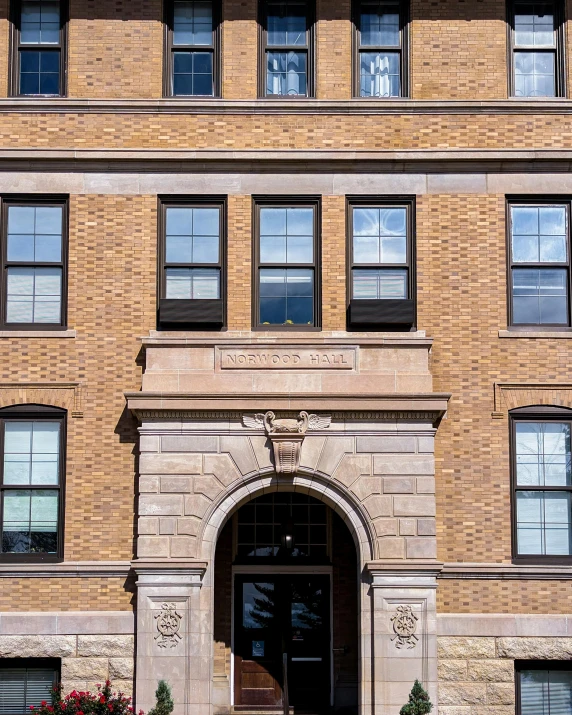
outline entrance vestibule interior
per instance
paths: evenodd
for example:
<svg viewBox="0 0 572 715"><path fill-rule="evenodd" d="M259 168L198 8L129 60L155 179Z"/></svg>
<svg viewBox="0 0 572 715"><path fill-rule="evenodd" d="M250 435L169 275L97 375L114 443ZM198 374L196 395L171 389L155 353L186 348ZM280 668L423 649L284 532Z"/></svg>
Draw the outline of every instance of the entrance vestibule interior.
<svg viewBox="0 0 572 715"><path fill-rule="evenodd" d="M304 493L280 491L259 496L240 507L227 522L218 539L215 560L215 582L214 629L215 651L214 680L227 678L230 686L230 705L237 711L284 711L285 701L294 713L357 713L359 645L358 637L359 587L356 548L351 534L342 519L326 504Z"/></svg>

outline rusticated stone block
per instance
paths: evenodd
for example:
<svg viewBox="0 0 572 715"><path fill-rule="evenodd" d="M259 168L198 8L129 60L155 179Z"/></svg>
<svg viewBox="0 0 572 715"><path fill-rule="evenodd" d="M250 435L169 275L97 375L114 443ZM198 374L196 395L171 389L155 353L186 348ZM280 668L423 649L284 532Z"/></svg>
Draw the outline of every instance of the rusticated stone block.
<svg viewBox="0 0 572 715"><path fill-rule="evenodd" d="M180 535L189 535L196 536L200 528L201 522L199 518L193 517L186 517L184 518L179 518L177 521L177 533Z"/></svg>
<svg viewBox="0 0 572 715"><path fill-rule="evenodd" d="M472 710L470 706L444 706L439 708L438 715L472 715Z"/></svg>
<svg viewBox="0 0 572 715"><path fill-rule="evenodd" d="M115 680L119 679L122 680L128 680L133 678L134 670L134 663L133 658L109 658L109 677ZM118 687L115 682L115 687Z"/></svg>
<svg viewBox="0 0 572 715"><path fill-rule="evenodd" d="M220 482L213 476L205 476L203 477L195 477L194 482L194 487L193 491L197 494L202 494L212 500L214 500L221 492L223 488Z"/></svg>
<svg viewBox="0 0 572 715"><path fill-rule="evenodd" d="M76 636L70 635L66 636L52 635L28 635L24 636L12 635L0 636L0 657L5 658L15 657L24 658L57 657L65 658L76 655Z"/></svg>
<svg viewBox="0 0 572 715"><path fill-rule="evenodd" d="M381 537L388 536L396 536L397 532L398 524L397 519L389 518L383 518L374 520L374 525L377 536Z"/></svg>
<svg viewBox="0 0 572 715"><path fill-rule="evenodd" d="M351 455L345 454L340 463L333 473L333 477L348 487L353 484L363 475L369 475L371 472L371 457L368 455Z"/></svg>
<svg viewBox="0 0 572 715"><path fill-rule="evenodd" d="M397 516L435 516L435 498L430 496L415 496L394 496L394 514Z"/></svg>
<svg viewBox="0 0 572 715"><path fill-rule="evenodd" d="M560 659L567 660L572 658L572 638L542 638L517 637L513 638L497 638L497 650L498 656L502 658L521 659L536 659L543 660Z"/></svg>
<svg viewBox="0 0 572 715"><path fill-rule="evenodd" d="M467 662L463 660L438 660L438 677L440 681L459 681L461 682L469 680L467 677Z"/></svg>
<svg viewBox="0 0 572 715"><path fill-rule="evenodd" d="M453 683L439 684L439 703L445 705L469 705L486 704L486 685L479 683L470 683L457 682Z"/></svg>
<svg viewBox="0 0 572 715"><path fill-rule="evenodd" d="M185 510L184 514L188 516L194 516L198 518L202 518L211 504L211 500L203 495L193 495L185 497Z"/></svg>
<svg viewBox="0 0 572 715"><path fill-rule="evenodd" d="M438 657L445 659L465 659L463 660L476 659L495 658L495 639L488 637L439 637L437 640L438 652Z"/></svg>
<svg viewBox="0 0 572 715"><path fill-rule="evenodd" d="M514 679L514 665L512 661L496 659L492 660L470 660L468 663L468 675L467 680L472 681L481 681L494 683L507 682L513 683Z"/></svg>
<svg viewBox="0 0 572 715"><path fill-rule="evenodd" d="M370 496L365 500L364 505L372 519L375 519L379 517L386 517L392 515L392 500L390 496Z"/></svg>
<svg viewBox="0 0 572 715"><path fill-rule="evenodd" d="M174 558L191 558L196 556L197 549L196 538L192 536L180 536L171 538L171 544L170 555Z"/></svg>
<svg viewBox="0 0 572 715"><path fill-rule="evenodd" d="M514 703L515 699L514 683L487 683L487 704L492 705L510 705Z"/></svg>
<svg viewBox="0 0 572 715"><path fill-rule="evenodd" d="M134 637L131 635L88 635L84 636L78 636L78 656L87 657L92 656L99 657L103 656L116 657L132 657L134 645Z"/></svg>
<svg viewBox="0 0 572 715"><path fill-rule="evenodd" d="M139 512L141 516L176 516L183 515L183 496L175 494L163 495L157 495L141 495L139 499Z"/></svg>
<svg viewBox="0 0 572 715"><path fill-rule="evenodd" d="M108 678L109 672L109 663L108 658L79 658L62 658L62 670L61 672L63 680L97 680L104 681Z"/></svg>

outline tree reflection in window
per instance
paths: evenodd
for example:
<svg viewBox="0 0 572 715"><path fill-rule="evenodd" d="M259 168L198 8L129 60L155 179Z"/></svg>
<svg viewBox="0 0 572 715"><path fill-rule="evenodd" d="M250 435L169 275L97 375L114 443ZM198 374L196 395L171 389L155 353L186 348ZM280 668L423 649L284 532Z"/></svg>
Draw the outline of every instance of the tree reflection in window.
<svg viewBox="0 0 572 715"><path fill-rule="evenodd" d="M257 628L270 628L277 613L276 596L273 583L249 583L247 582L243 584L243 627L252 629Z"/></svg>

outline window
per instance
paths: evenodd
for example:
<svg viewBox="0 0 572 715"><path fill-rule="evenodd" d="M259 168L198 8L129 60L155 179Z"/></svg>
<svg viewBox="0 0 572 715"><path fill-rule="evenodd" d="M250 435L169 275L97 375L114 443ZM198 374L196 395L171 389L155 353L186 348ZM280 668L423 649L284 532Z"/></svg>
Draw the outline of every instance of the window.
<svg viewBox="0 0 572 715"><path fill-rule="evenodd" d="M366 97L383 98L408 96L406 64L407 54L407 35L408 19L405 4L397 0L358 0L355 4L354 33L354 45L356 53L354 60L354 95L358 97Z"/></svg>
<svg viewBox="0 0 572 715"><path fill-rule="evenodd" d="M540 556L555 559L572 556L571 510L572 490L571 438L572 411L563 408L531 407L512 411L512 463L514 536L513 549L515 556L537 560Z"/></svg>
<svg viewBox="0 0 572 715"><path fill-rule="evenodd" d="M162 220L162 258L160 288L159 322L163 328L170 323L174 327L188 327L195 322L203 327L220 327L224 322L224 238L226 218L226 202L224 197L196 200L184 198L167 198L161 202Z"/></svg>
<svg viewBox="0 0 572 715"><path fill-rule="evenodd" d="M1 509L1 557L5 560L56 560L62 557L62 529L65 411L58 408L31 405L6 408L0 411L0 438L2 446L2 461L0 485Z"/></svg>
<svg viewBox="0 0 572 715"><path fill-rule="evenodd" d="M570 661L516 661L516 691L517 715L572 715L572 669Z"/></svg>
<svg viewBox="0 0 572 715"><path fill-rule="evenodd" d="M355 325L380 324L398 324L411 326L415 320L413 244L412 240L414 203L412 199L401 201L377 201L366 198L360 199L349 199L348 222L348 231L350 239L349 322Z"/></svg>
<svg viewBox="0 0 572 715"><path fill-rule="evenodd" d="M3 201L3 238L2 242L3 268L3 292L2 321L5 328L12 329L60 329L65 326L65 314L67 207L65 199L23 201L12 199Z"/></svg>
<svg viewBox="0 0 572 715"><path fill-rule="evenodd" d="M284 327L289 328L318 327L319 323L319 260L318 251L319 199L311 199L294 202L290 199L269 199L268 201L258 200L255 205L255 299L254 325L258 327Z"/></svg>
<svg viewBox="0 0 572 715"><path fill-rule="evenodd" d="M262 58L263 70L260 75L262 81L260 89L261 96L312 97L314 92L313 83L313 29L314 21L311 9L312 4L299 0L268 0L262 3L263 15L261 19L262 33Z"/></svg>
<svg viewBox="0 0 572 715"><path fill-rule="evenodd" d="M13 49L11 83L11 94L17 96L65 96L66 13L67 7L65 3L58 0L17 0L13 5Z"/></svg>
<svg viewBox="0 0 572 715"><path fill-rule="evenodd" d="M220 96L220 31L219 8L216 0L173 0L165 5L167 14L166 21L166 32L167 44L166 53L167 69L165 73L165 94L169 96L198 96L207 97Z"/></svg>
<svg viewBox="0 0 572 715"><path fill-rule="evenodd" d="M238 560L243 560L276 558L281 559L300 558L312 560L316 562L327 560L329 556L329 508L322 502L305 494L286 492L277 492L255 498L240 508L236 514L236 532L235 555ZM290 535L290 540L286 542L285 535Z"/></svg>
<svg viewBox="0 0 572 715"><path fill-rule="evenodd" d="M13 659L0 659L0 715L29 715L31 706L40 706L42 701L51 702L52 690L59 681L60 663L59 659L37 659L15 658Z"/></svg>
<svg viewBox="0 0 572 715"><path fill-rule="evenodd" d="M562 9L559 0L552 2L537 2L533 0L517 0L512 3L510 21L511 59L512 65L510 94L515 97L553 97L565 95L564 84L562 21Z"/></svg>
<svg viewBox="0 0 572 715"><path fill-rule="evenodd" d="M513 202L509 204L510 247L510 277L509 284L510 296L509 323L514 326L538 325L565 328L570 326L570 269L569 246L570 224L570 201L543 202Z"/></svg>

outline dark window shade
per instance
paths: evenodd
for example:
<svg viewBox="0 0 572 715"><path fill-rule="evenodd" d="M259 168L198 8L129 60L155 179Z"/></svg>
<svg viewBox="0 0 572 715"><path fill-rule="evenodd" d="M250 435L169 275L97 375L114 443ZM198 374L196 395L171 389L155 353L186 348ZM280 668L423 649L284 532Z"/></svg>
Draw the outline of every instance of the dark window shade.
<svg viewBox="0 0 572 715"><path fill-rule="evenodd" d="M58 678L58 671L56 667L11 667L5 668L0 665L0 715L29 715L31 706L39 706L43 700L51 703L51 692Z"/></svg>

